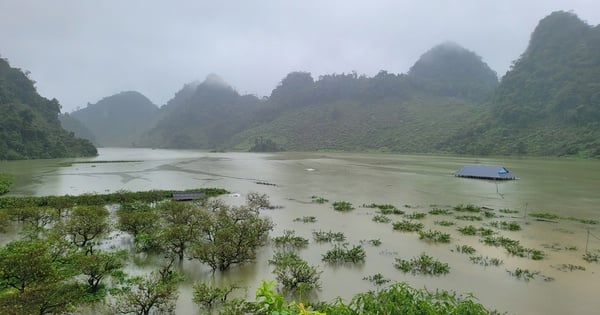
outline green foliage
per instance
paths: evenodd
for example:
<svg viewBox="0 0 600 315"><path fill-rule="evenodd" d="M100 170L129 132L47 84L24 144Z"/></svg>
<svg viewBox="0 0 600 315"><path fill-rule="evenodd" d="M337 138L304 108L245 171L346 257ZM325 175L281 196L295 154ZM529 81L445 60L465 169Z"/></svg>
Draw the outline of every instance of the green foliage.
<svg viewBox="0 0 600 315"><path fill-rule="evenodd" d="M415 222L407 220L401 220L403 221L394 222L393 225L393 229L398 231L407 232L411 232L420 231L422 230L424 226L423 224L419 222Z"/></svg>
<svg viewBox="0 0 600 315"><path fill-rule="evenodd" d="M453 207L453 210L460 212L469 212L478 213L481 211L481 207L476 206L472 204L462 205L464 204L460 204Z"/></svg>
<svg viewBox="0 0 600 315"><path fill-rule="evenodd" d="M307 262L303 260L296 254L292 252L276 252L274 255L272 260L269 260L269 263L275 266L273 271L279 284L287 291L296 292L308 292L316 289L320 289L320 273L315 266L310 266Z"/></svg>
<svg viewBox="0 0 600 315"><path fill-rule="evenodd" d="M337 202L333 202L332 207L333 205L334 210L344 212L350 211L355 209L354 208L350 202L342 201L335 201Z"/></svg>
<svg viewBox="0 0 600 315"><path fill-rule="evenodd" d="M14 180L14 176L8 174L0 173L0 196L5 194L9 192L10 191L10 187L12 184Z"/></svg>
<svg viewBox="0 0 600 315"><path fill-rule="evenodd" d="M495 237L493 236L486 236L481 240L484 244L492 246L501 247L505 248L508 253L520 257L529 258L535 260L540 260L544 259L545 255L543 251L535 249L526 248L521 245L519 241L510 239L502 236Z"/></svg>
<svg viewBox="0 0 600 315"><path fill-rule="evenodd" d="M321 204L329 202L329 200L322 197L316 196L313 195L311 198L312 202L318 203Z"/></svg>
<svg viewBox="0 0 600 315"><path fill-rule="evenodd" d="M460 228L458 230L461 234L466 235L471 235L471 236L475 235L484 236L489 236L494 234L495 233L493 230L481 227L477 228L476 227L472 225L468 225Z"/></svg>
<svg viewBox="0 0 600 315"><path fill-rule="evenodd" d="M485 257L480 255L481 256L470 256L469 259L472 263L481 265L486 267L489 266L498 266L504 263L503 262L502 260L497 258L490 258L486 256Z"/></svg>
<svg viewBox="0 0 600 315"><path fill-rule="evenodd" d="M289 249L297 249L304 248L308 246L309 240L300 236L296 236L294 231L290 230L284 230L283 234L282 236L274 237L273 241L276 247L280 248Z"/></svg>
<svg viewBox="0 0 600 315"><path fill-rule="evenodd" d="M124 290L117 297L115 303L111 306L115 314L136 314L147 315L156 313L161 314L174 314L175 304L178 297L178 283L183 279L168 267L154 272L146 276L137 277L130 279L131 285Z"/></svg>
<svg viewBox="0 0 600 315"><path fill-rule="evenodd" d="M475 253L476 251L476 249L471 246L467 245L456 245L456 251L459 253L469 254L470 255Z"/></svg>
<svg viewBox="0 0 600 315"><path fill-rule="evenodd" d="M423 213L416 212L409 214L405 214L404 217L410 220L417 219L422 219L426 217L426 213Z"/></svg>
<svg viewBox="0 0 600 315"><path fill-rule="evenodd" d="M489 222L490 226L503 230L514 231L520 231L521 227L518 222L513 222L515 221L510 222L502 221L491 221L493 222Z"/></svg>
<svg viewBox="0 0 600 315"><path fill-rule="evenodd" d="M432 257L422 253L420 256L407 260L396 258L396 262L394 266L405 273L429 275L436 275L434 276L449 274L450 269L447 263L443 263L437 260Z"/></svg>
<svg viewBox="0 0 600 315"><path fill-rule="evenodd" d="M312 234L315 241L320 243L323 242L342 242L346 240L346 237L343 232L334 232L330 231L326 232L322 231L314 231Z"/></svg>
<svg viewBox="0 0 600 315"><path fill-rule="evenodd" d="M446 209L436 208L432 208L428 213L432 215L451 215L452 213L450 210Z"/></svg>
<svg viewBox="0 0 600 315"><path fill-rule="evenodd" d="M335 245L334 248L328 251L322 256L322 260L326 262L334 264L345 263L364 263L366 256L364 249L361 245L353 245L352 248L348 248L346 244L341 245Z"/></svg>
<svg viewBox="0 0 600 315"><path fill-rule="evenodd" d="M484 219L480 216L468 215L463 215L461 216L455 216L455 219L459 220L472 221L481 221Z"/></svg>
<svg viewBox="0 0 600 315"><path fill-rule="evenodd" d="M586 252L585 254L584 252L583 259L586 261L591 263L592 262L600 262L600 255L598 254L592 253L590 252Z"/></svg>
<svg viewBox="0 0 600 315"><path fill-rule="evenodd" d="M214 307L222 306L228 303L227 299L230 293L239 288L236 286L230 286L222 287L212 286L205 283L197 283L193 285L193 294L192 301L200 306L204 310L210 313Z"/></svg>
<svg viewBox="0 0 600 315"><path fill-rule="evenodd" d="M391 218L382 214L378 214L378 215L373 216L372 221L380 223L387 223L391 222Z"/></svg>
<svg viewBox="0 0 600 315"><path fill-rule="evenodd" d="M513 214L519 213L519 211L518 210L504 209L500 209L499 211L500 213Z"/></svg>
<svg viewBox="0 0 600 315"><path fill-rule="evenodd" d="M269 231L273 229L273 224L269 218L261 217L257 213L246 206L236 207L230 207L216 201L210 203L207 210L201 214L202 218L199 224L202 236L192 244L190 256L210 266L214 270L224 271L234 264L242 264L254 260L258 248L265 244Z"/></svg>
<svg viewBox="0 0 600 315"><path fill-rule="evenodd" d="M93 156L97 154L96 148L87 140L75 138L73 134L68 132L61 127L58 117L60 110L60 105L56 99L49 100L39 95L36 90L33 82L19 69L11 67L5 59L0 59L0 160L31 159L88 156Z"/></svg>
<svg viewBox="0 0 600 315"><path fill-rule="evenodd" d="M363 278L363 280L367 280L376 285L376 286L380 286L390 282L391 280L387 278L386 278L380 273L376 273L376 274L369 276Z"/></svg>
<svg viewBox="0 0 600 315"><path fill-rule="evenodd" d="M394 205L388 204L378 204L372 203L370 204L363 204L362 206L366 208L375 208L379 209L380 214L384 215L388 215L392 214L396 215L400 215L404 214L404 211L400 210L396 207Z"/></svg>
<svg viewBox="0 0 600 315"><path fill-rule="evenodd" d="M531 271L528 269L526 269L517 268L513 271L511 271L507 270L507 271L510 275L527 282L532 279L533 279L538 275L541 273L538 271Z"/></svg>
<svg viewBox="0 0 600 315"><path fill-rule="evenodd" d="M429 230L425 232L421 231L418 231L420 239L436 243L449 243L451 239L450 234L441 232L436 230L436 231Z"/></svg>
<svg viewBox="0 0 600 315"><path fill-rule="evenodd" d="M440 221L435 221L434 223L441 226L452 226L456 224L452 221L442 220Z"/></svg>
<svg viewBox="0 0 600 315"><path fill-rule="evenodd" d="M482 315L492 313L479 303L474 302L473 297L461 297L452 292L444 291L429 292L423 289L415 289L404 283L396 283L386 288L381 290L358 294L353 297L351 301L346 304L339 300L332 304L327 304L319 308L320 311L333 315L383 314L435 314L444 315L459 314Z"/></svg>
<svg viewBox="0 0 600 315"><path fill-rule="evenodd" d="M62 225L57 226L57 229L64 231L65 235L71 243L83 249L85 249L87 254L92 254L95 241L105 234L109 232L110 228L108 221L109 211L103 206L80 206L72 209L67 221Z"/></svg>

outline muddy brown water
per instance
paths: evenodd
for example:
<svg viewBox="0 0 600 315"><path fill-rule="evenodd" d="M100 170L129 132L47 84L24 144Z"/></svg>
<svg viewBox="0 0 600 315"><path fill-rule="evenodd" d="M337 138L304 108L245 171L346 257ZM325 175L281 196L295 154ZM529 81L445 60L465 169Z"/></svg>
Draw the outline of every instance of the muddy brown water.
<svg viewBox="0 0 600 315"><path fill-rule="evenodd" d="M205 187L225 188L233 193L222 197L227 203L240 204L248 192L267 193L273 204L283 208L263 211L261 215L270 216L276 225L270 236L282 235L283 230L290 229L311 240L309 247L300 251L300 256L322 269L322 288L313 298L329 301L339 296L345 298L374 288L364 277L379 273L394 281L404 281L417 288L454 290L461 294L472 293L487 307L511 314L594 314L600 309L600 264L584 262L583 258L588 230L592 233L588 243L589 250L600 254L600 226L560 219L557 223L537 221L526 213L547 212L566 217L600 220L600 161L540 158L468 157L348 153L211 153L198 151L104 148L96 158L0 162L0 172L12 173L17 176L12 195L54 195L113 192L119 190L182 189ZM451 244L432 244L419 240L418 234L394 232L391 225L371 221L376 210L359 207L368 203L392 204L408 213L429 211L434 206L443 207L470 203L496 210L506 208L520 211L511 218L495 219L519 222L524 230L516 232L500 231L501 235L519 240L524 246L543 250L547 257L540 261L510 256L501 248L484 246L477 236L461 236L456 228L467 225L485 226L490 221L472 222L457 220L453 216L428 216L421 221L429 228L451 233ZM208 268L194 261L185 261L180 267L187 280L180 286L177 314L201 314L191 300L193 282L208 281L218 284L234 283L248 288L245 294L251 299L260 281L275 279L267 262L274 249L268 245L259 251L256 263L236 267L225 273L213 275ZM321 261L321 256L333 245L312 243L312 231L343 231L350 245L358 244L363 240L379 239L383 244L377 247L366 245L367 261L360 265L331 266ZM392 267L396 258L408 259L425 252L450 265L450 274L440 277L418 276L403 273ZM457 178L453 175L463 164L501 164L518 175L519 180L502 182ZM455 246L464 244L474 246L481 255L503 259L503 266L485 267L471 263L466 255L453 252ZM319 196L334 201L349 201L357 208L347 214L334 211L329 203L321 204L311 203L311 196ZM158 264L156 257L137 257L128 267L130 273L147 273ZM540 276L528 282L511 277L507 271L517 268L537 271L554 281L545 281ZM587 270L567 272L557 269L562 264L581 265ZM123 246L130 246L126 235L117 235L111 240ZM293 222L296 217L317 216L317 223ZM434 224L439 220L455 221L455 226L445 227ZM76 163L83 161L133 161L126 163ZM1 237L5 240L18 237L10 230ZM393 221L402 220L401 216L390 215ZM258 181L277 185L260 185ZM577 247L569 251L564 247Z"/></svg>

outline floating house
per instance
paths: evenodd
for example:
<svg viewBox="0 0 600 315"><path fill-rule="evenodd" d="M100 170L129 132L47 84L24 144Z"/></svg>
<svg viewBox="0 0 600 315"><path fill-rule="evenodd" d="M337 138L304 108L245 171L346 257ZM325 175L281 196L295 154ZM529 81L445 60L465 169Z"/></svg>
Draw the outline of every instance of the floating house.
<svg viewBox="0 0 600 315"><path fill-rule="evenodd" d="M201 198L205 196L205 193L201 192L197 193L173 193L172 196L172 200L177 201L186 201L195 200Z"/></svg>
<svg viewBox="0 0 600 315"><path fill-rule="evenodd" d="M476 178L480 179L501 180L512 180L516 179L516 174L509 172L506 168L502 166L490 165L466 165L461 169L455 173L455 176L459 177Z"/></svg>

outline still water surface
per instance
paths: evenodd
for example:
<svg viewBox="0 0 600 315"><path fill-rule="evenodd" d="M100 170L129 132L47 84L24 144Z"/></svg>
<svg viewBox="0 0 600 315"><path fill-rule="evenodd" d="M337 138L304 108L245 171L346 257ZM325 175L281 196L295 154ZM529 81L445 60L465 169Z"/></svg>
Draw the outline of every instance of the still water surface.
<svg viewBox="0 0 600 315"><path fill-rule="evenodd" d="M361 266L328 266L319 259L332 245L313 243L299 255L322 270L322 289L315 298L329 301L338 296L346 298L375 287L361 278L378 273L395 281L404 281L418 288L455 290L459 293L474 293L483 305L513 314L595 314L600 308L600 264L586 263L581 257L586 246L587 228L594 235L600 236L600 227L569 221L557 223L541 222L524 216L529 212L549 212L564 216L600 220L600 161L590 160L545 159L535 158L489 158L343 153L211 153L196 151L105 148L94 158L0 162L0 171L15 174L17 179L12 192L17 195L54 195L113 192L119 190L182 189L209 187L225 188L235 194L222 197L230 204L241 204L249 191L269 194L271 203L284 208L262 212L272 218L276 226L271 236L281 235L284 229L293 229L299 235L312 240L312 230L344 231L351 246L363 240L380 239L383 244L377 247L366 245L367 259ZM455 220L457 226L443 227L433 224L437 220L453 220L452 216L434 218L430 216L423 220L426 227L451 233L453 237L451 244L439 245L429 244L418 239L418 234L394 232L391 225L370 221L375 210L358 207L366 203L391 203L408 212L427 212L433 205L446 206L471 203L495 209L508 208L521 211L511 220L521 223L524 231L500 233L505 236L520 240L524 246L544 250L548 258L540 261L508 256L503 249L485 246L476 237L459 235L455 228L473 223ZM177 314L200 314L191 300L191 287L194 282L234 283L248 287L247 294L251 299L260 281L274 279L267 261L274 251L268 245L259 252L257 263L236 267L226 273L213 276L208 268L192 261L185 261L181 268L187 279L181 286ZM442 277L428 277L405 274L393 269L395 258L409 259L424 252L450 264L450 274ZM519 176L519 181L499 182L455 178L452 174L463 165L474 163L503 165ZM467 256L452 251L457 244L467 244L476 248L479 254L500 258L505 262L501 267L484 267L470 263ZM350 201L357 209L349 213L334 212L329 204L316 204L309 202L314 194L334 201ZM506 271L518 268L537 271L556 280L547 282L539 278L526 282L510 276ZM154 260L141 258L129 267L131 272L152 270ZM562 264L582 265L586 271L563 272L556 268ZM292 221L301 216L317 216L318 222L309 224ZM600 240L590 237L588 248L599 253ZM66 163L64 162L95 161L133 161L126 163ZM576 246L577 250L551 250L546 247L560 248ZM272 183L277 186L258 185L256 181Z"/></svg>

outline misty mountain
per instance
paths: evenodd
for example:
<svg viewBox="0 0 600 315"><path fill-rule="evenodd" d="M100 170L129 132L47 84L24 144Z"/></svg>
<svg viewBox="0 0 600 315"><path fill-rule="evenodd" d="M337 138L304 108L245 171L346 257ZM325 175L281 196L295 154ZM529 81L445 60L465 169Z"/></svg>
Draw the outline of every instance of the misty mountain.
<svg viewBox="0 0 600 315"><path fill-rule="evenodd" d="M566 12L554 12L540 21L531 36L528 47L503 78L494 95L491 108L472 126L454 136L447 147L459 152L479 154L515 154L600 156L600 26L593 27L580 20L575 14Z"/></svg>
<svg viewBox="0 0 600 315"><path fill-rule="evenodd" d="M410 69L408 75L413 84L428 95L454 97L476 101L484 101L493 95L495 89L498 85L498 79L496 73L473 52L468 50L453 42L447 42L434 47L421 56L417 62Z"/></svg>
<svg viewBox="0 0 600 315"><path fill-rule="evenodd" d="M187 85L174 96L161 110L157 123L141 137L139 144L143 146L167 148L202 148L206 149L223 148L225 143L235 134L248 128L252 122L252 114L258 111L261 101L253 95L241 95L218 76L211 73L202 84L194 85Z"/></svg>
<svg viewBox="0 0 600 315"><path fill-rule="evenodd" d="M63 128L68 131L73 132L76 137L86 139L93 143L96 144L95 136L93 134L85 125L78 120L72 117L69 113L59 114L59 120Z"/></svg>
<svg viewBox="0 0 600 315"><path fill-rule="evenodd" d="M50 158L86 156L92 156L97 154L96 148L87 140L77 138L62 128L58 118L60 111L60 105L56 99L49 100L41 96L37 92L33 82L19 69L10 67L9 63L4 59L0 59L0 160Z"/></svg>
<svg viewBox="0 0 600 315"><path fill-rule="evenodd" d="M127 91L106 97L94 104L88 104L86 108L81 109L71 113L70 116L78 120L90 130L94 136L98 145L107 147L108 146L122 147L135 146L135 142L140 136L144 132L150 127L158 111L158 107L151 102L148 98L138 92L132 91Z"/></svg>

